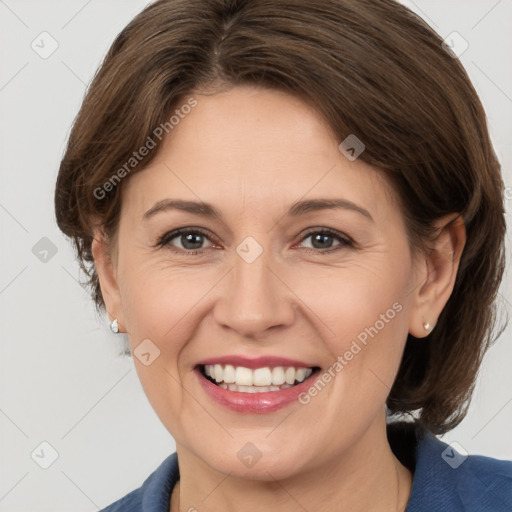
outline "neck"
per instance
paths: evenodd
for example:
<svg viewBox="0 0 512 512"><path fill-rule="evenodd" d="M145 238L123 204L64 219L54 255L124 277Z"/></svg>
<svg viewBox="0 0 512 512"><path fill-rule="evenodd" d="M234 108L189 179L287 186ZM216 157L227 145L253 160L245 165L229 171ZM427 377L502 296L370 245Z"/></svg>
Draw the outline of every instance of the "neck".
<svg viewBox="0 0 512 512"><path fill-rule="evenodd" d="M282 480L250 480L218 472L181 445L177 445L180 473L180 480L176 485L172 496L170 512L179 512L201 510L206 507L211 512L256 512L266 509L282 512L294 512L301 509L321 512L334 510L356 512L403 512L407 505L412 484L412 473L400 463L391 450L387 439L385 415L376 420L349 450L342 453L331 452L315 467Z"/></svg>

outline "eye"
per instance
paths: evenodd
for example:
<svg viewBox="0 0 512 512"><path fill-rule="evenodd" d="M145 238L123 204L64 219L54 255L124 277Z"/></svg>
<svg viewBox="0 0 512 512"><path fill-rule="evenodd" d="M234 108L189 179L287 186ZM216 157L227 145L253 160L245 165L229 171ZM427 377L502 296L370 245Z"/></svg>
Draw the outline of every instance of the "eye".
<svg viewBox="0 0 512 512"><path fill-rule="evenodd" d="M165 234L160 238L156 245L159 247L168 247L170 250L187 255L195 255L203 253L208 247L202 247L205 240L210 240L209 234L199 229L187 228L181 228ZM312 230L301 239L302 242L308 238L312 238L312 248L305 247L306 253L323 254L330 253L341 249L345 247L354 247L354 243L350 237L328 228ZM175 247L173 242L176 238L182 247ZM338 244L332 247L332 240L337 240Z"/></svg>
<svg viewBox="0 0 512 512"><path fill-rule="evenodd" d="M343 248L344 247L353 247L354 244L351 238L334 230L327 228L321 230L311 231L301 240L303 241L311 237L313 249L306 248L306 252L310 253L321 254L330 253ZM340 243L332 248L332 239L338 240Z"/></svg>
<svg viewBox="0 0 512 512"><path fill-rule="evenodd" d="M200 246L204 243L204 239L209 239L208 235L200 229L183 228L164 234L159 240L156 246L167 247L178 252L182 252L185 251L187 255L192 255L202 253L204 248ZM171 242L176 239L181 243L182 247L174 248Z"/></svg>

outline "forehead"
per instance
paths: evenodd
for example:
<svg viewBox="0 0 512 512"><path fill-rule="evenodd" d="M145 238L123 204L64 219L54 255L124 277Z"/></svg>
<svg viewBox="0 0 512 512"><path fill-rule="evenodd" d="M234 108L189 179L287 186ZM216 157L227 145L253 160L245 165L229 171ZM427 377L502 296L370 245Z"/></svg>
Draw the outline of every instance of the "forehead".
<svg viewBox="0 0 512 512"><path fill-rule="evenodd" d="M126 188L125 201L132 208L146 211L155 201L168 197L174 197L205 201L223 206L242 202L245 209L274 209L304 198L343 198L371 207L376 216L391 205L392 190L380 171L359 159L350 162L338 149L340 142L319 114L310 106L293 96L281 92L251 87L237 87L221 93L210 95L193 94L198 104L181 118L165 138L157 156L147 168L131 176Z"/></svg>

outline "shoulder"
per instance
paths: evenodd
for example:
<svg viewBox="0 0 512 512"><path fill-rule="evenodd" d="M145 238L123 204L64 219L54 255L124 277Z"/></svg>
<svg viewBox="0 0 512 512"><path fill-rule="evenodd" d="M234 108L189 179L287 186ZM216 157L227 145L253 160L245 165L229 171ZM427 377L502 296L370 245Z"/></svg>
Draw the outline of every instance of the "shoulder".
<svg viewBox="0 0 512 512"><path fill-rule="evenodd" d="M468 455L456 443L449 445L426 430L419 434L416 448L414 477L407 512L417 512L427 510L458 512L503 512L512 510L512 461L502 460L480 455Z"/></svg>
<svg viewBox="0 0 512 512"><path fill-rule="evenodd" d="M101 512L168 512L170 496L175 485L179 478L179 472L176 452L166 458L154 472L149 475L140 487L132 491L120 499L99 511Z"/></svg>

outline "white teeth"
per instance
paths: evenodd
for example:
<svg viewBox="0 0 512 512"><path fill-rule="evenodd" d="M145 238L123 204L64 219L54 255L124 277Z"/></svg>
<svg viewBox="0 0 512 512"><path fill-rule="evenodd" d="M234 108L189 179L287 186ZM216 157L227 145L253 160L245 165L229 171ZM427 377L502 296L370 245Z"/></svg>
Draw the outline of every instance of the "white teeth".
<svg viewBox="0 0 512 512"><path fill-rule="evenodd" d="M222 382L223 380L223 369L221 365L216 364L214 367L214 377L217 382Z"/></svg>
<svg viewBox="0 0 512 512"><path fill-rule="evenodd" d="M263 386L259 387L251 386L239 386L235 384L230 384L222 383L218 385L224 389L228 389L231 391L251 393L260 393L272 391L278 391L292 387L291 385L285 384L281 386Z"/></svg>
<svg viewBox="0 0 512 512"><path fill-rule="evenodd" d="M253 382L253 373L251 369L243 367L237 367L235 371L235 383L240 386L252 386Z"/></svg>
<svg viewBox="0 0 512 512"><path fill-rule="evenodd" d="M295 368L291 367L288 367L285 372L285 379L286 383L291 385L294 383L295 379Z"/></svg>
<svg viewBox="0 0 512 512"><path fill-rule="evenodd" d="M303 382L308 374L307 373L307 369L303 368L298 368L300 369L297 369L295 377L299 382Z"/></svg>
<svg viewBox="0 0 512 512"><path fill-rule="evenodd" d="M253 374L253 386L268 386L272 384L272 374L271 369L269 367L256 369L252 372Z"/></svg>
<svg viewBox="0 0 512 512"><path fill-rule="evenodd" d="M232 365L224 365L217 364L213 365L204 365L205 374L214 380L225 389L231 389L231 386L237 386L236 391L249 392L249 393L261 391L261 389L274 390L284 389L284 386L291 387L296 382L302 382L311 375L313 370L309 368L279 367L270 368L268 367L258 368L254 370L244 367L235 367Z"/></svg>
<svg viewBox="0 0 512 512"><path fill-rule="evenodd" d="M284 384L286 380L285 377L285 373L283 367L274 367L272 371L272 383L277 386Z"/></svg>
<svg viewBox="0 0 512 512"><path fill-rule="evenodd" d="M226 384L235 383L236 379L235 374L235 368L231 365L227 365L224 367L223 380Z"/></svg>
<svg viewBox="0 0 512 512"><path fill-rule="evenodd" d="M241 392L251 393L255 393L256 391L255 387L251 386L239 386L239 387L238 391Z"/></svg>

